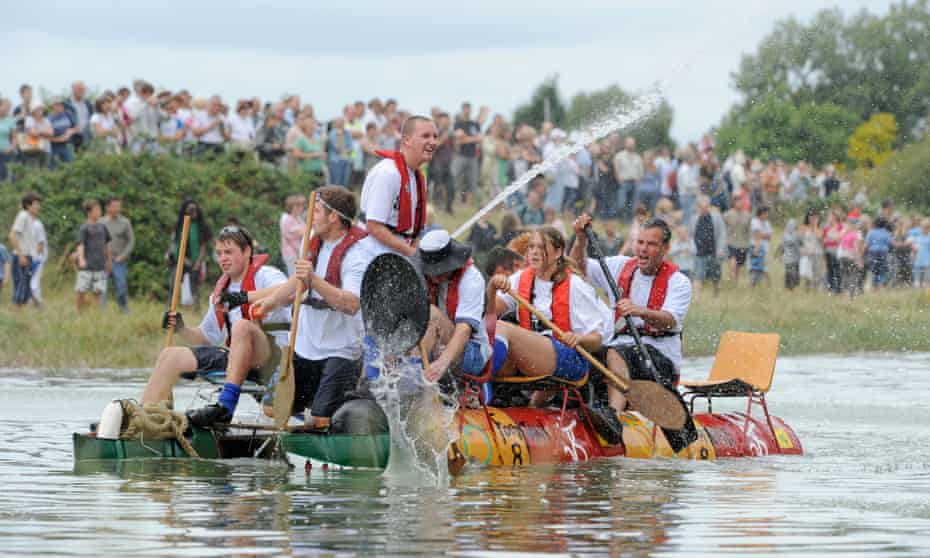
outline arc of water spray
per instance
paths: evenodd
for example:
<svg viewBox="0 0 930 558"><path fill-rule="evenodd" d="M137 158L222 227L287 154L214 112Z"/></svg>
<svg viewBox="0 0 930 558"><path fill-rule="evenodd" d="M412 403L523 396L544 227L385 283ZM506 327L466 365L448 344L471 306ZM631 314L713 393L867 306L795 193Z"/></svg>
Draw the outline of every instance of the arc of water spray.
<svg viewBox="0 0 930 558"><path fill-rule="evenodd" d="M534 165L488 203L454 232L452 236L457 238L470 229L475 223L500 204L509 196L529 183L535 176L554 170L557 165L571 156L579 152L586 146L611 133L631 126L650 116L660 105L662 98L658 90L639 97L633 101L631 108L621 106L614 109L604 118L582 131L574 142L568 142L556 149L548 158Z"/></svg>

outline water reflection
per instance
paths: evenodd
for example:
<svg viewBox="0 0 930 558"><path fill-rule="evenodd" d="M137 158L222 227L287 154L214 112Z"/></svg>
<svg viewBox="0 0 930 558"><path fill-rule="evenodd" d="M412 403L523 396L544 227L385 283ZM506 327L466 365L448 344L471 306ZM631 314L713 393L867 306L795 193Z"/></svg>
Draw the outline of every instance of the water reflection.
<svg viewBox="0 0 930 558"><path fill-rule="evenodd" d="M309 472L266 461L137 460L73 466L69 434L93 420L106 400L142 389L135 377L86 372L78 375L0 374L0 548L4 555L108 556L277 555L320 556L509 556L513 553L586 556L808 555L830 552L840 555L923 556L930 543L930 445L925 398L930 386L926 355L892 360L886 357L781 359L769 405L799 432L809 455L711 462L607 460L564 466L539 466L517 469L472 469L443 488L395 486L376 472L314 468Z"/></svg>

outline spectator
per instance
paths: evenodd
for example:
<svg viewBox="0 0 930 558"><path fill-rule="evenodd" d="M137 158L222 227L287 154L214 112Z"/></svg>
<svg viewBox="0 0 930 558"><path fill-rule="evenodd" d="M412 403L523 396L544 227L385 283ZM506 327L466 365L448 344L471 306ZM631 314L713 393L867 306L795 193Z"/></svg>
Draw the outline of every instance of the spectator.
<svg viewBox="0 0 930 558"><path fill-rule="evenodd" d="M535 131L531 126L523 125L518 128L515 137L517 143L513 149L512 169L515 177L518 178L525 175L532 167L542 161L542 156L536 145ZM508 205L511 207L517 207L525 203L525 197L522 192L518 191L508 196Z"/></svg>
<svg viewBox="0 0 930 558"><path fill-rule="evenodd" d="M377 153L380 148L378 142L378 134L377 125L373 122L369 122L366 126L366 134L362 145L363 151L363 161L366 174L382 159Z"/></svg>
<svg viewBox="0 0 930 558"><path fill-rule="evenodd" d="M38 168L48 168L51 149L51 142L54 132L51 124L45 116L45 105L39 102L32 105L32 112L25 120L25 131L21 136L21 140L19 144L19 149L23 164Z"/></svg>
<svg viewBox="0 0 930 558"><path fill-rule="evenodd" d="M571 170L567 165L567 161L562 160L555 168L553 172L549 175L550 183L546 193L545 206L560 210L563 204ZM550 132L549 139L550 140L543 151L543 158L548 159L552 158L554 152L562 146L567 136L563 130L556 128Z"/></svg>
<svg viewBox="0 0 930 558"><path fill-rule="evenodd" d="M914 279L915 285L922 288L926 286L930 285L930 218L924 218L920 224L920 233L916 238L914 249L916 255L914 263Z"/></svg>
<svg viewBox="0 0 930 558"><path fill-rule="evenodd" d="M21 209L15 219L8 236L12 253L13 303L15 307L21 307L29 302L31 298L30 282L32 273L32 265L37 252L37 247L34 224L41 208L41 197L33 192L26 192L21 201Z"/></svg>
<svg viewBox="0 0 930 558"><path fill-rule="evenodd" d="M297 95L291 95L286 97L284 102L285 104L283 115L283 122L290 128L295 127L300 113L301 101L300 97Z"/></svg>
<svg viewBox="0 0 930 558"><path fill-rule="evenodd" d="M182 100L179 96L170 96L165 98L161 102L161 108L159 128L159 143L166 150L172 153L178 154L182 153L181 143L187 132L183 121L178 111Z"/></svg>
<svg viewBox="0 0 930 558"><path fill-rule="evenodd" d="M94 137L103 143L104 151L108 153L119 153L121 150L121 126L118 126L116 121L113 116L113 101L110 97L102 96L95 103L96 112L90 117L90 124Z"/></svg>
<svg viewBox="0 0 930 558"><path fill-rule="evenodd" d="M889 229L889 223L885 218L880 216L873 223L865 238L865 261L868 269L872 275L872 289L878 291L887 284L889 276L889 256L893 242L893 236Z"/></svg>
<svg viewBox="0 0 930 558"><path fill-rule="evenodd" d="M36 248L32 264L32 275L30 281L31 298L37 308L42 306L42 295L41 282L42 272L44 265L48 260L49 254L48 242L46 232L44 225L37 216L33 224Z"/></svg>
<svg viewBox="0 0 930 558"><path fill-rule="evenodd" d="M501 220L501 235L500 240L501 244L506 246L510 244L511 241L520 236L522 232L520 219L511 211L507 211L503 216Z"/></svg>
<svg viewBox="0 0 930 558"><path fill-rule="evenodd" d="M656 202L655 214L655 218L661 219L671 226L673 226L678 223L678 219L675 213L673 202L668 198L663 197Z"/></svg>
<svg viewBox="0 0 930 558"><path fill-rule="evenodd" d="M323 149L319 134L317 132L317 122L310 116L302 115L298 121L299 134L289 155L296 163L296 168L299 172L308 174L322 181L324 180L324 159L326 155Z"/></svg>
<svg viewBox="0 0 930 558"><path fill-rule="evenodd" d="M745 153L741 150L737 150L728 160L729 165L725 164L724 172L728 178L730 186L730 192L733 198L743 196L746 188L747 174ZM749 200L748 193L745 199Z"/></svg>
<svg viewBox="0 0 930 558"><path fill-rule="evenodd" d="M137 154L143 151L153 153L159 151L158 142L161 115L158 104L158 100L154 93L153 85L144 82L139 89L139 97L138 101L127 106L128 116L130 120L130 149L132 153Z"/></svg>
<svg viewBox="0 0 930 558"><path fill-rule="evenodd" d="M269 111L266 115L263 123L256 132L256 149L258 154L259 160L283 171L286 167L282 166L286 153L284 147L286 139L286 132L281 124L281 118L273 111Z"/></svg>
<svg viewBox="0 0 930 558"><path fill-rule="evenodd" d="M529 184L526 204L516 210L516 215L520 222L524 227L535 226L540 226L545 223L544 200L546 199L547 183L546 179L544 175L537 175Z"/></svg>
<svg viewBox="0 0 930 558"><path fill-rule="evenodd" d="M71 163L74 159L74 148L72 144L72 137L79 132L76 123L65 109L64 99L54 98L51 103L51 111L47 118L52 127L53 133L50 139L51 148L50 155L50 167L55 169L56 159L64 163Z"/></svg>
<svg viewBox="0 0 930 558"><path fill-rule="evenodd" d="M9 281L11 270L11 256L6 246L2 243L0 243L0 301L2 301L2 294L3 288L7 281Z"/></svg>
<svg viewBox="0 0 930 558"><path fill-rule="evenodd" d="M698 176L698 170L694 165L694 152L689 148L683 148L679 154L680 163L677 171L676 180L683 223L689 223L693 218L699 190Z"/></svg>
<svg viewBox="0 0 930 558"><path fill-rule="evenodd" d="M190 291L192 302L195 309L199 309L200 305L199 287L206 275L206 260L208 247L211 239L211 232L200 206L192 200L188 199L181 203L171 244L166 256L166 260L171 270L171 274L169 278L169 300L171 296L171 288L173 288L174 271L178 260L184 218L187 214L191 219L187 246L185 251L183 268Z"/></svg>
<svg viewBox="0 0 930 558"><path fill-rule="evenodd" d="M629 236L623 244L620 250L620 255L629 256L634 256L635 254L639 233L642 226L650 217L644 206L638 206L635 211L634 217L629 229Z"/></svg>
<svg viewBox="0 0 930 558"><path fill-rule="evenodd" d="M801 256L799 264L799 275L807 290L817 289L824 281L824 251L819 223L819 213L809 210L805 216L801 231Z"/></svg>
<svg viewBox="0 0 930 558"><path fill-rule="evenodd" d="M908 227L906 221L903 217L898 217L893 221L894 235L892 246L892 258L890 259L891 267L894 272L892 279L892 286L896 287L905 286L910 286L913 281L912 267L913 242L910 237Z"/></svg>
<svg viewBox="0 0 930 558"><path fill-rule="evenodd" d="M9 174L7 168L7 164L13 160L15 155L15 144L16 122L15 118L10 114L11 104L8 99L0 98L0 183L4 182L8 178Z"/></svg>
<svg viewBox="0 0 930 558"><path fill-rule="evenodd" d="M727 233L727 247L729 259L729 265L730 279L734 282L734 286L738 283L741 268L745 266L750 245L752 219L751 215L749 197L746 195L735 199L733 206L723 215Z"/></svg>
<svg viewBox="0 0 930 558"><path fill-rule="evenodd" d="M812 186L812 182L806 161L800 159L797 163L789 176L786 184L784 193L787 200L796 202L806 200Z"/></svg>
<svg viewBox="0 0 930 558"><path fill-rule="evenodd" d="M694 266L694 262L696 254L696 248L693 241L690 237L688 232L688 228L684 226L680 226L676 228L676 239L672 241L669 252L669 256L673 262L678 266L680 272L691 279Z"/></svg>
<svg viewBox="0 0 930 558"><path fill-rule="evenodd" d="M837 252L840 265L843 289L847 291L852 299L858 291L860 260L861 262L861 250L862 238L858 228L859 222L857 217L850 215L847 219L847 224L842 231Z"/></svg>
<svg viewBox="0 0 930 558"><path fill-rule="evenodd" d="M515 251L502 246L495 246L488 254L484 268L484 272L488 278L498 274L503 274L509 276L523 268L525 261L523 256Z"/></svg>
<svg viewBox="0 0 930 558"><path fill-rule="evenodd" d="M762 194L762 201L766 206L771 207L775 205L782 188L782 184L778 167L778 163L775 159L771 159L760 177Z"/></svg>
<svg viewBox="0 0 930 558"><path fill-rule="evenodd" d="M352 163L352 153L354 149L354 143L350 132L345 129L345 121L341 116L332 121L332 129L327 137L327 147L329 178L330 184L348 187Z"/></svg>
<svg viewBox="0 0 930 558"><path fill-rule="evenodd" d="M656 165L656 159L655 152L651 150L647 150L643 155L643 174L636 189L637 193L635 204L637 207L641 205L645 207L649 214L654 213L660 190L661 174Z"/></svg>
<svg viewBox="0 0 930 558"><path fill-rule="evenodd" d="M584 212L594 215L593 194L593 183L592 183L594 159L595 154L598 149L598 144L593 142L584 147L576 153L574 157L578 167L579 189L579 193L580 199L577 205L580 206L580 212ZM580 135L574 141L580 141Z"/></svg>
<svg viewBox="0 0 930 558"><path fill-rule="evenodd" d="M624 144L624 149L616 154L613 161L615 175L619 184L619 197L617 202L623 217L628 221L632 220L637 191L637 185L642 179L644 172L642 157L636 151L636 143L634 137L627 137Z"/></svg>
<svg viewBox="0 0 930 558"><path fill-rule="evenodd" d="M77 252L78 256L78 269L75 289L77 294L76 302L78 311L82 312L86 304L86 293L93 293L97 299L97 306L100 305L101 295L106 291L107 283L107 277L110 273L112 264L110 246L111 239L107 227L99 222L102 213L99 201L95 200L86 200L83 205L87 220L79 229Z"/></svg>
<svg viewBox="0 0 930 558"><path fill-rule="evenodd" d="M721 276L720 263L726 256L726 241L727 235L725 223L717 210L712 210L709 198L705 196L701 196L698 201L698 213L692 221L689 232L694 241L696 252L694 271L694 287L695 293L699 291L703 282L710 281L713 285L715 297L719 294L719 285Z"/></svg>
<svg viewBox="0 0 930 558"><path fill-rule="evenodd" d="M21 103L14 108L12 114L16 122L17 131L22 132L26 131L25 123L26 119L32 114L34 108L32 103L33 97L33 92L31 86L24 84L20 86L19 91L21 98Z"/></svg>
<svg viewBox="0 0 930 558"><path fill-rule="evenodd" d="M110 279L112 280L118 306L122 313L128 314L128 261L134 249L135 240L133 227L129 219L121 214L122 202L119 197L112 197L107 201L106 210L106 216L103 220L103 224L107 228L111 241L110 245L112 260ZM106 289L101 297L101 305L106 306Z"/></svg>
<svg viewBox="0 0 930 558"><path fill-rule="evenodd" d="M72 134L71 138L74 150L79 150L86 146L89 142L91 137L91 130L90 119L94 111L90 101L86 97L86 85L81 81L74 81L71 87L72 93L65 103L65 107L76 127L76 131Z"/></svg>
<svg viewBox="0 0 930 558"><path fill-rule="evenodd" d="M826 167L826 176L823 183L824 191L824 196L828 198L835 193L839 191L840 186L840 182L835 173L835 167L831 164Z"/></svg>
<svg viewBox="0 0 930 558"><path fill-rule="evenodd" d="M471 204L473 193L477 190L478 172L477 146L481 141L480 122L471 119L471 104L467 102L462 104L461 112L454 125L454 153L451 168L456 190L464 203Z"/></svg>
<svg viewBox="0 0 930 558"><path fill-rule="evenodd" d="M800 283L800 273L799 266L801 254L801 240L797 233L797 224L794 219L790 219L786 225L782 241L778 251L781 255L783 264L785 268L785 288L790 291L797 287Z"/></svg>
<svg viewBox="0 0 930 558"><path fill-rule="evenodd" d="M753 231L752 236L752 241L749 253L749 269L750 283L751 287L755 287L763 280L768 281L766 260L767 254L767 248L760 231Z"/></svg>
<svg viewBox="0 0 930 558"><path fill-rule="evenodd" d="M482 216L471 229L469 235L469 243L477 259L483 259L483 256L499 244L499 240L497 236L497 230L495 226L487 220L487 216Z"/></svg>
<svg viewBox="0 0 930 558"><path fill-rule="evenodd" d="M437 146L429 166L429 178L433 192L433 204L442 204L448 214L453 214L452 205L454 201L454 184L451 172L451 163L453 155L453 140L449 113L439 112L435 120L438 132Z"/></svg>
<svg viewBox="0 0 930 558"><path fill-rule="evenodd" d="M205 155L209 157L213 157L224 154L225 149L224 144L227 139L222 112L222 101L218 95L214 95L206 102L206 110L195 110L192 123L192 132L197 141L197 145L194 150L194 155Z"/></svg>
<svg viewBox="0 0 930 558"><path fill-rule="evenodd" d="M295 194L287 197L285 204L286 211L282 213L279 222L281 255L286 267L288 277L294 276L297 261L306 225L304 217L307 206L307 200L303 195Z"/></svg>
<svg viewBox="0 0 930 558"><path fill-rule="evenodd" d="M240 156L244 156L253 152L256 144L256 129L253 111L258 107L253 107L251 101L243 99L237 102L235 113L229 116L226 122L231 147L233 151L240 154Z"/></svg>
<svg viewBox="0 0 930 558"><path fill-rule="evenodd" d="M767 206L757 208L756 215L751 221L750 226L752 232L758 231L762 236L763 241L766 246L766 251L768 251L768 244L772 236L772 231L771 224L768 219L769 215L769 210Z"/></svg>
<svg viewBox="0 0 930 558"><path fill-rule="evenodd" d="M611 162L612 155L607 139L599 142L592 172L594 207L595 214L602 219L614 219L618 217L617 201L618 197L618 187L614 172L614 168Z"/></svg>
<svg viewBox="0 0 930 558"><path fill-rule="evenodd" d="M352 162L349 181L348 182L350 188L358 190L363 183L365 175L364 164L364 155L362 143L365 138L365 126L362 121L363 113L356 113L354 104L347 104L343 109L343 117L345 121L345 128L351 136L353 148L352 151Z"/></svg>
<svg viewBox="0 0 930 558"><path fill-rule="evenodd" d="M604 234L600 239L602 248L605 255L610 256L620 255L620 249L623 245L623 239L618 233L616 220L608 219L603 222L604 228Z"/></svg>
<svg viewBox="0 0 930 558"><path fill-rule="evenodd" d="M509 184L511 149L509 141L510 131L505 121L500 121L492 126L482 143L482 183L488 186L488 192L492 198L502 191Z"/></svg>

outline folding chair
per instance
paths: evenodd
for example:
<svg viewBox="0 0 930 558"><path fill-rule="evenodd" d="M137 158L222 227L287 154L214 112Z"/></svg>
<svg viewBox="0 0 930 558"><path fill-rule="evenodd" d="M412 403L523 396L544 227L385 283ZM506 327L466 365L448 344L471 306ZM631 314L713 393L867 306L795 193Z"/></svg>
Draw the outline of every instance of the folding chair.
<svg viewBox="0 0 930 558"><path fill-rule="evenodd" d="M690 398L690 410L693 415L695 398L703 398L707 400L708 412L712 413L712 397L748 397L746 416L743 426L743 433L747 432L753 404L761 405L768 426L774 439L778 440L767 407L765 395L771 388L780 338L779 334L771 334L725 331L721 337L712 367L707 379L703 381L683 381L679 384L685 389L684 398Z"/></svg>

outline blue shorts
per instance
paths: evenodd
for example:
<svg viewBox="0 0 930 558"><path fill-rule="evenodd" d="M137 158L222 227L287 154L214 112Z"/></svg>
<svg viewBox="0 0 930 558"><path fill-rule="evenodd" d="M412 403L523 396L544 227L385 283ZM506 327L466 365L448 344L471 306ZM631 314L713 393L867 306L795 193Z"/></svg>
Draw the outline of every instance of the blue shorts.
<svg viewBox="0 0 930 558"><path fill-rule="evenodd" d="M465 346L462 365L462 370L467 374L474 376L480 376L484 369L487 361L482 352L480 343L471 338Z"/></svg>
<svg viewBox="0 0 930 558"><path fill-rule="evenodd" d="M582 379L589 370L589 363L574 349L568 347L554 337L550 337L556 356L556 370L552 375L566 380L575 381ZM501 339L495 339L493 361L493 372L495 376L506 362L508 354L508 347Z"/></svg>

